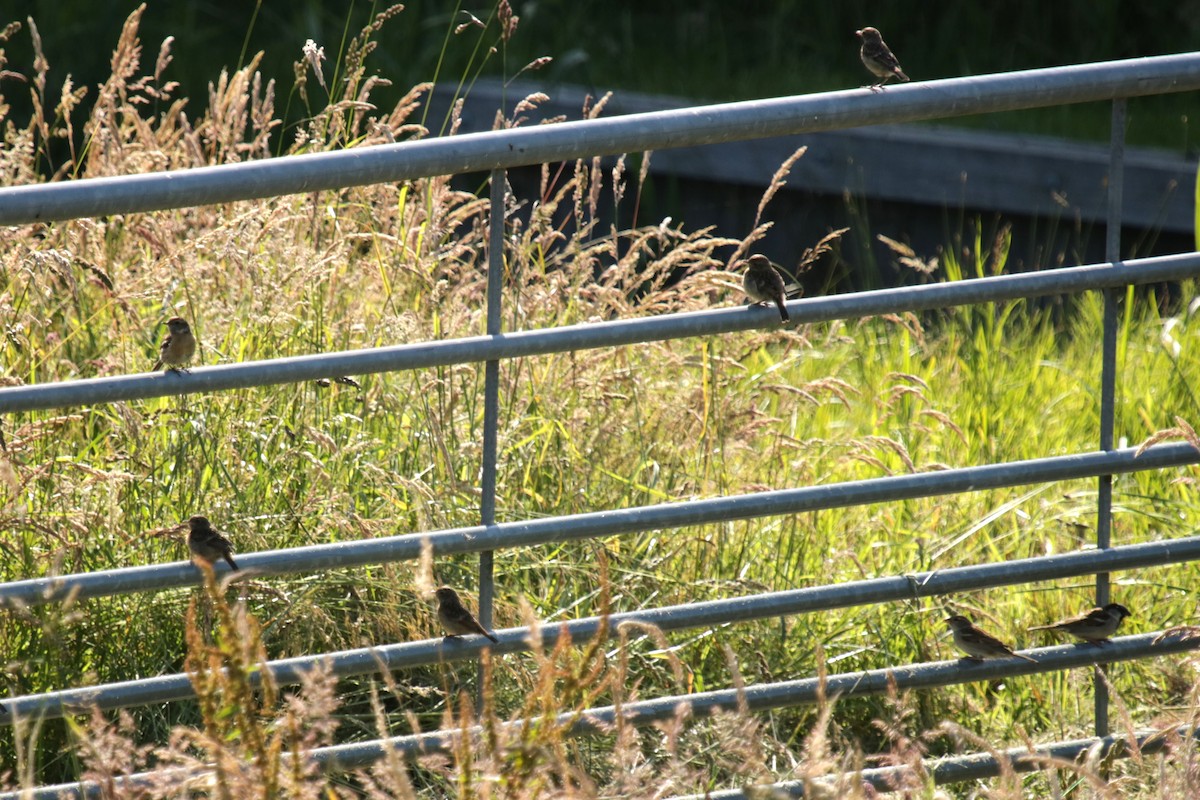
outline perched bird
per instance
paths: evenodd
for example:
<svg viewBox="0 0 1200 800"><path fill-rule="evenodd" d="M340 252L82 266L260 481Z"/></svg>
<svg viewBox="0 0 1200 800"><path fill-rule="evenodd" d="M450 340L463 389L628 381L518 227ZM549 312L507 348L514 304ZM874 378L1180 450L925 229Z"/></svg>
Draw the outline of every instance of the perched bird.
<svg viewBox="0 0 1200 800"><path fill-rule="evenodd" d="M230 540L218 530L214 528L205 516L196 515L189 518L187 522L189 529L187 540L188 547L194 558L203 561L211 566L220 558L224 559L234 571L239 569L231 556L233 549Z"/></svg>
<svg viewBox="0 0 1200 800"><path fill-rule="evenodd" d="M972 659L977 660L1013 656L1037 664L1035 659L1013 651L1011 647L994 637L984 632L973 624L964 616L955 614L945 620L953 635L955 645Z"/></svg>
<svg viewBox="0 0 1200 800"><path fill-rule="evenodd" d="M448 586L442 586L436 590L435 594L439 602L437 614L441 624L447 632L447 638L471 634L477 634L482 635L494 642L498 642L497 638L482 627L476 619L463 604L455 590Z"/></svg>
<svg viewBox="0 0 1200 800"><path fill-rule="evenodd" d="M766 257L756 253L743 263L747 264L743 279L744 293L756 304L774 303L778 307L782 322L789 322L789 316L785 306L785 284L783 278Z"/></svg>
<svg viewBox="0 0 1200 800"><path fill-rule="evenodd" d="M1048 630L1063 632L1089 643L1100 645L1108 641L1111 636L1115 634L1122 621L1132 615L1126 607L1118 603L1110 603L1103 607L1096 607L1083 614L1061 620L1053 624L1033 627L1029 631Z"/></svg>
<svg viewBox="0 0 1200 800"><path fill-rule="evenodd" d="M166 321L169 332L162 342L159 348L159 356L151 371L156 371L165 365L170 371L177 372L179 368L189 362L196 352L196 340L187 321L179 317L172 317Z"/></svg>
<svg viewBox="0 0 1200 800"><path fill-rule="evenodd" d="M860 57L865 66L872 74L881 79L878 83L872 85L872 90L878 90L892 78L896 77L901 81L909 81L909 77L903 72L897 59L888 46L883 40L879 31L872 27L866 27L855 32L862 41L860 52Z"/></svg>

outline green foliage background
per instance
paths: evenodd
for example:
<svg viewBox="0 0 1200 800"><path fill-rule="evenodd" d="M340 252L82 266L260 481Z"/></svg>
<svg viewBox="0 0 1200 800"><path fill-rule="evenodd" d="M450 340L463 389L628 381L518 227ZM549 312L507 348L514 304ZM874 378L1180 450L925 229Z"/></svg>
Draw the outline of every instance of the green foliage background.
<svg viewBox="0 0 1200 800"><path fill-rule="evenodd" d="M722 2L718 0L532 0L514 3L522 34L509 43L506 54L486 67L483 74L510 75L540 55L555 58L542 74L548 80L583 84L599 91L622 89L716 100L786 95L863 85L867 77L858 61L855 30L867 24L879 27L913 79L927 79L1187 51L1200 48L1200 0L1159 3L1080 0L971 3L937 0L918 4L882 3ZM171 73L198 114L209 83L221 67L237 68L254 52L265 50L264 74L287 83L305 40L311 38L334 60L349 38L387 3L331 3L318 0L189 0L185 2L150 2L141 30L151 52L166 35L176 37ZM442 49L449 28L474 16L487 21L492 12L490 5L416 0L404 4L403 22L386 27L370 62L394 84L375 96L385 108L411 85L438 77L454 81L473 72L481 54L469 48ZM34 16L52 66L52 86L70 71L78 82L95 84L105 79L120 26L136 5L128 0L45 0L6 5L0 22ZM1132 105L1129 141L1195 152L1200 135L1176 102L1147 98ZM1101 140L1107 136L1107 110L1096 108L1047 109L973 120L966 123ZM28 71L34 54L19 41L8 54L19 71ZM28 110L16 96L18 116ZM303 116L293 107L290 123Z"/></svg>
<svg viewBox="0 0 1200 800"><path fill-rule="evenodd" d="M1094 292L1053 307L1017 302L606 350L539 357L503 365L499 519L514 520L1085 451L1096 448L1100 297ZM13 415L3 419L7 447L0 462L0 581L182 559L176 521L206 511L248 552L473 524L477 518L482 379L471 366L362 377L362 389L306 384ZM0 378L12 384L138 372L151 363L162 319L178 312L194 322L207 364L478 334L482 328L483 203L443 179L0 231ZM1076 550L1093 541L1095 481L1078 481L499 552L498 626L591 615L602 609L597 553L612 563L612 608L622 610ZM636 180L579 164L547 179L539 210L507 236L506 330L743 303L722 253L756 243L670 224L620 231L592 228L596 182L621 183L626 204L636 202ZM1004 638L1032 644L1024 629L1090 603L1091 580L1067 580L926 602L864 607L680 634L669 645L685 668L672 673L664 649L647 640L620 651L642 696L729 686L733 662L750 682L814 675L822 650L831 670L848 671L951 656L940 620L947 606L975 615ZM3 692L14 695L179 671L186 664L188 589L18 610L0 616ZM238 597L261 624L261 649L270 658L437 636L420 566L403 563L247 582ZM1197 413L1200 328L1186 309L1193 285L1127 293L1122 299L1117 435L1134 444ZM899 728L914 738L951 718L992 743L1072 737L1090 727L1090 672L1083 670L914 695ZM84 154L81 174L126 173L189 163L195 157L177 116L163 114L123 77ZM1195 534L1200 509L1190 470L1121 475L1114 483L1116 544ZM529 7L528 52L506 51L508 73L552 45L529 33L542 23L608 54L578 62L616 64L621 53L652 51L643 12L615 4L598 34L573 5ZM1192 665L1182 660L1122 664L1109 673L1123 706L1137 721L1186 718L1196 708ZM1129 631L1150 631L1196 618L1194 566L1118 574L1115 597L1136 610ZM472 667L442 665L396 675L388 733L442 725ZM408 52L429 78L452 15L426 26L415 7L386 25L368 64L405 89L410 78L386 72ZM14 763L19 749L40 781L78 775L77 724L54 721L35 730L28 743L0 731L0 763ZM949 279L1002 272L1011 240L970 219L938 257ZM886 748L890 701L870 698L836 704L832 742L845 750ZM293 152L345 147L369 135L363 119L315 104L284 140ZM706 57L741 70L720 48L745 43L698 7L661 13L672 26L661 55L718 40ZM264 129L206 116L189 108L202 162L238 159ZM338 685L340 738L376 736L373 680ZM510 657L492 685L498 715L515 714L542 679L532 658ZM174 725L198 726L201 710L186 702L136 712L137 739L163 742ZM815 724L811 708L766 714L770 738L785 752L798 752ZM2 155L5 174L32 180L35 135L17 124ZM289 43L287 75L305 37L265 5L250 34ZM842 25L778 13L762 23L833 42ZM234 38L211 34L211 52L181 70L213 81ZM472 590L473 557L438 559L436 578ZM857 86L854 42L819 63ZM471 75L471 47L447 47L443 75ZM217 105L227 111L256 93L250 80L228 84ZM766 58L744 74L816 75L818 61L780 71ZM937 22L931 13L885 34L894 46ZM784 35L762 50L773 59L809 57ZM144 32L144 56L129 78L152 70L157 34ZM568 242L554 224L555 207L583 223ZM913 48L905 66L918 74L934 49ZM959 40L985 23L959 10ZM699 771L723 778L726 765L701 761ZM642 70L682 84L666 66ZM295 97L281 80L280 109ZM931 753L952 747L931 737Z"/></svg>

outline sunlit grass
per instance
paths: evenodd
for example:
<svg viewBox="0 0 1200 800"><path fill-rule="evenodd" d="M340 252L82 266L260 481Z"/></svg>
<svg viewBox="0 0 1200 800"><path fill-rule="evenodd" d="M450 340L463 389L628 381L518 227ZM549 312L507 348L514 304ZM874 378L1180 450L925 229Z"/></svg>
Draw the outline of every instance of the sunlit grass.
<svg viewBox="0 0 1200 800"><path fill-rule="evenodd" d="M1095 292L1055 304L1026 301L523 359L503 364L498 518L516 520L1097 450L1101 296ZM174 523L200 512L231 532L239 552L386 536L477 523L483 372L465 365L358 378L362 388L311 383L13 415L1 420L7 448L0 456L0 581L184 559ZM479 334L483 328L484 203L438 179L186 210L2 230L0 380L16 385L148 370L165 318L179 313L194 324L205 365ZM1094 539L1095 481L1073 481L497 552L497 627L547 620L1056 553L1088 546ZM1003 638L1034 645L1025 628L1090 604L1091 580L1074 579L934 600L835 611L673 635L670 658L651 640L612 650L619 676L587 686L580 676L605 668L594 651L511 657L493 663L488 694L493 720L614 700L729 686L735 670L753 683L839 672L951 657L940 620L945 605L975 613ZM631 177L584 164L546 173L541 202L513 217L507 235L506 327L525 329L743 303L728 257L763 233L732 239L667 223L624 232L594 229L597 182L619 182L631 203L639 187ZM1082 736L1091 726L1090 673L1080 670L945 690L740 717L683 734L697 749L684 756L648 741L573 751L551 733L539 740L566 763L621 784L642 747L659 775L679 757L691 776L769 778L763 759L795 753L832 724L834 749L807 763L816 775L864 752L899 748L897 729L915 737L949 720L996 745ZM16 695L181 671L207 647L184 622L196 591L182 590L39 607L0 615L4 692ZM222 621L225 638L243 629L268 659L440 635L415 564L399 563L237 584L240 616ZM1117 435L1135 443L1196 414L1197 324L1184 307L1165 320L1150 289L1123 295ZM188 163L193 143L208 163L239 159L271 116L265 107L245 129L205 116L190 125L222 134L193 141L175 117L147 117L115 91L92 146L79 174L122 174ZM341 707L310 703L350 737L402 733L465 718L456 689L473 690L471 664L417 670L338 684ZM1200 514L1190 470L1116 477L1113 541L1120 544L1193 534ZM1194 566L1177 566L1116 575L1115 597L1135 610L1128 631L1149 631L1193 620ZM1109 677L1135 720L1187 719L1193 709L1190 666L1159 661L1114 665ZM201 703L134 710L129 729L138 740L166 742L173 726L206 727L210 754L230 732L209 702L228 687L209 686ZM72 721L43 724L19 766L41 782L79 774L76 740L102 735ZM969 229L966 250L947 249L941 263L950 279L999 273L1007 263L1007 232L990 241ZM298 150L363 143L371 119L347 115L314 123ZM708 746L724 723L756 743L738 771ZM13 129L0 168L30 178L36 134ZM474 558L454 556L435 563L435 579L473 590ZM249 109L254 64L224 101ZM423 779L453 791L451 772L434 765ZM0 731L2 763L17 763L14 736ZM513 796L535 796L542 784L530 777ZM952 743L940 735L924 746L943 753ZM117 83L132 97L135 69ZM134 28L121 45L132 58Z"/></svg>

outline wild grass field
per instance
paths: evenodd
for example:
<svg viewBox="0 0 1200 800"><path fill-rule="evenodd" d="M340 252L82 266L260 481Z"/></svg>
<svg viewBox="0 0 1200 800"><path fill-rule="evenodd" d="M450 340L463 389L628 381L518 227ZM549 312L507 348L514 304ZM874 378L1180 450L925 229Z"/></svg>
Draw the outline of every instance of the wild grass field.
<svg viewBox="0 0 1200 800"><path fill-rule="evenodd" d="M0 681L7 696L193 670L201 700L0 730L0 781L12 788L159 766L216 763L219 779L199 791L217 797L643 797L821 774L869 762L913 763L923 755L1073 738L1091 730L1091 670L674 724L572 742L550 725L503 732L499 720L674 693L953 657L941 620L947 607L972 614L1006 639L1035 644L1025 629L1090 605L1092 581L1068 580L929 601L852 609L487 660L487 706L473 713L474 665L464 663L342 681L315 674L300 691L248 692L244 674L264 659L441 636L421 564L392 564L238 583L234 592L179 590L41 606L0 612ZM523 519L1096 450L1102 298L1096 293L1048 302L1016 302L531 358L503 363L498 518ZM185 559L177 522L201 512L232 533L240 553L476 524L483 371L468 365L357 378L361 386L304 384L11 415L0 420L0 581ZM483 330L486 203L439 177L411 183L0 230L0 379L6 386L147 371L168 316L192 321L204 365L480 334ZM1094 540L1095 481L1076 481L497 552L497 627L1078 550ZM339 64L298 63L299 86L287 94L246 68L216 76L204 110L172 95L168 45L144 51L133 14L115 51L110 82L23 122L6 118L0 168L6 185L227 163L266 156L280 102L306 102L314 112L305 127L284 133L294 154L420 137L435 122L414 117L419 86L397 108L372 109L368 59L378 26L362 31ZM645 174L627 173L624 160L611 170L589 161L545 171L541 200L512 214L506 232L505 330L530 329L744 303L732 258L752 249L771 222L770 191L754 231L689 230L686 219L604 231L593 224L603 183L634 204ZM1126 292L1121 305L1117 436L1133 445L1196 415L1200 322L1193 318L1191 284ZM1176 754L950 788L961 797L1186 797L1200 782L1187 748ZM279 758L283 751L478 720L486 730L479 745L410 765L389 761L347 777L328 777ZM1193 470L1116 477L1113 540L1118 544L1193 535L1200 517ZM1197 711L1195 659L1125 662L1110 668L1118 729L1191 720ZM1135 612L1125 631L1146 632L1196 620L1193 565L1117 574L1113 596ZM1002 271L1009 241L1003 229L989 241L975 225L934 256L950 279ZM474 593L473 557L435 562L436 579ZM497 24L460 33L501 48L513 30ZM188 790L166 786L108 796L183 796ZM69 163L48 163L56 141L75 142ZM21 85L36 96L46 88L44 68ZM932 786L913 785L907 797L934 797ZM851 780L835 796L868 796ZM224 679L202 665L234 666Z"/></svg>

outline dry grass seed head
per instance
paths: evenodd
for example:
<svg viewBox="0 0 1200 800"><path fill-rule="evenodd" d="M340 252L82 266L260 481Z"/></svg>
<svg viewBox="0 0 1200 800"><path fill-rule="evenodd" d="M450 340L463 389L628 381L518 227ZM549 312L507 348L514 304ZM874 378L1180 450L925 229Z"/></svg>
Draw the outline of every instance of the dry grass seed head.
<svg viewBox="0 0 1200 800"><path fill-rule="evenodd" d="M753 226L758 227L766 208L778 191L786 185L786 179L795 163L807 152L807 146L801 146L782 162L774 174L757 207Z"/></svg>
<svg viewBox="0 0 1200 800"><path fill-rule="evenodd" d="M1180 416L1175 416L1175 427L1155 432L1137 447L1134 456L1135 458L1141 455L1152 446L1161 442L1173 439L1182 438L1200 452L1200 437L1192 426Z"/></svg>

